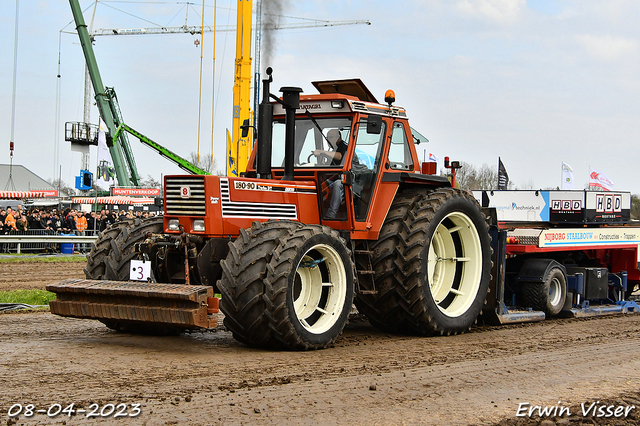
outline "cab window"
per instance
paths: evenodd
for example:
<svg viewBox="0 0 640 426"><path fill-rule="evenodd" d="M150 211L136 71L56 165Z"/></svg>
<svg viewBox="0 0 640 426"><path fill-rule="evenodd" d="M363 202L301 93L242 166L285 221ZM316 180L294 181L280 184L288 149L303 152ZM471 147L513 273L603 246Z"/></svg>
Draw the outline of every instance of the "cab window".
<svg viewBox="0 0 640 426"><path fill-rule="evenodd" d="M390 168L400 170L413 170L413 162L410 149L404 126L398 122L394 122L393 127L388 158Z"/></svg>
<svg viewBox="0 0 640 426"><path fill-rule="evenodd" d="M380 134L367 133L367 125L366 121L361 121L357 127L357 136L355 149L352 161L352 166L351 170L354 177L352 188L354 200L354 207L355 219L358 221L365 221L367 217L372 199L380 163L380 159L385 133L385 123L383 122Z"/></svg>
<svg viewBox="0 0 640 426"><path fill-rule="evenodd" d="M344 164L344 154L338 164L332 160L335 150L345 150L350 137L351 123L351 118L341 117L339 118L317 118L313 120L302 118L296 119L294 162L295 167L335 167ZM285 120L275 120L273 126L272 141L272 167L279 168L284 166L285 148ZM337 132L345 145L340 148L336 146L336 142L331 136ZM326 153L321 155L320 150Z"/></svg>

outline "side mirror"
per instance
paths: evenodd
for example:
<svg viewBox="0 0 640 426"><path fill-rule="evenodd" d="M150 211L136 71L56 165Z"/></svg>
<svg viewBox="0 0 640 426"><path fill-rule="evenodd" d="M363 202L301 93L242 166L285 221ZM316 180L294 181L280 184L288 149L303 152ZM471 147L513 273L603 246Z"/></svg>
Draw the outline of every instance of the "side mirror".
<svg viewBox="0 0 640 426"><path fill-rule="evenodd" d="M242 134L242 138L246 138L248 136L249 128L250 128L249 119L245 119L240 127L242 131L241 136Z"/></svg>
<svg viewBox="0 0 640 426"><path fill-rule="evenodd" d="M381 116L369 115L367 119L367 133L370 134L379 134L381 133L382 125L382 118Z"/></svg>

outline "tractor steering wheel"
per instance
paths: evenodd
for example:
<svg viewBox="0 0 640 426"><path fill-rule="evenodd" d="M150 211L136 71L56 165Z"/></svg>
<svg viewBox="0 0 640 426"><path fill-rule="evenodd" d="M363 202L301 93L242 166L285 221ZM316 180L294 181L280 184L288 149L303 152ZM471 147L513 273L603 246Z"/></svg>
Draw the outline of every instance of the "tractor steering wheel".
<svg viewBox="0 0 640 426"><path fill-rule="evenodd" d="M318 155L318 162L317 164L323 165L327 165L331 163L332 159L330 156L323 152ZM311 161L312 156L316 155L312 152L308 157L307 159L307 163L310 163Z"/></svg>

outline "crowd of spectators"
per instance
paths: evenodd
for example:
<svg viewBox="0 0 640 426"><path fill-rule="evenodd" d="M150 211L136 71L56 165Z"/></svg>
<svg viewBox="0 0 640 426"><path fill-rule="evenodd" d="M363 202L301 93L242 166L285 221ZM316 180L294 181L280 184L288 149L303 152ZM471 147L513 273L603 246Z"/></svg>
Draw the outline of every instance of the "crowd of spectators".
<svg viewBox="0 0 640 426"><path fill-rule="evenodd" d="M47 234L57 234L96 235L117 221L132 218L146 218L154 215L154 213L145 211L106 210L86 212L69 208L61 210L55 208L45 209L32 208L23 210L23 206L19 206L15 209L9 208L0 210L0 232L5 235L14 232L33 230L42 230Z"/></svg>

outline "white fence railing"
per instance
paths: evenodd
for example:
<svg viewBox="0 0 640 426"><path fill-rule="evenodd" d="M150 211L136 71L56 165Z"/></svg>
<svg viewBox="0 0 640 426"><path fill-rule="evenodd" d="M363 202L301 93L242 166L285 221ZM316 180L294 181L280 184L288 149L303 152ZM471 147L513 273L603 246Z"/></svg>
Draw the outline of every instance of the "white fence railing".
<svg viewBox="0 0 640 426"><path fill-rule="evenodd" d="M88 247L97 240L98 236L87 236L65 235L56 234L48 235L10 235L0 235L0 246L3 252L13 252L20 253L24 250L27 251L40 251L55 247L60 244L82 244Z"/></svg>

